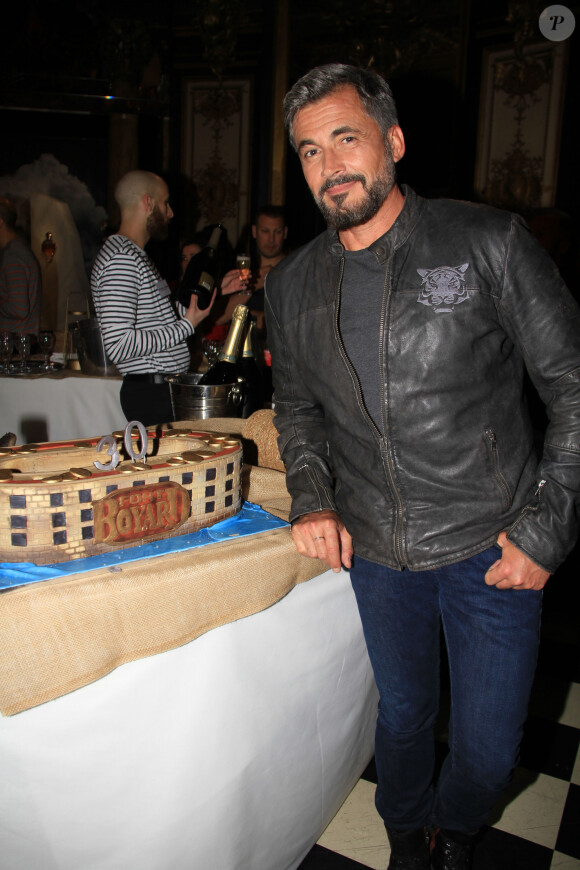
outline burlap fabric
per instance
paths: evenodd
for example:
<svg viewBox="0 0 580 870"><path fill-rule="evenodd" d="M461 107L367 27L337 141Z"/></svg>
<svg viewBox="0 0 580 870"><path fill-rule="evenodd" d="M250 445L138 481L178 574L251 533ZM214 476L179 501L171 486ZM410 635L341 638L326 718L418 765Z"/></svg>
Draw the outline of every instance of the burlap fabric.
<svg viewBox="0 0 580 870"><path fill-rule="evenodd" d="M180 646L219 626L262 610L277 602L295 586L327 570L324 564L298 555L288 527L249 537L170 555L35 584L6 591L0 595L0 712L4 715L14 714L58 697L102 677L121 664ZM285 519L291 506L283 471L246 465L243 476L244 498ZM196 429L242 433L246 422L230 419L195 421ZM261 430L271 426L271 415L268 411ZM266 431L265 439L271 447L272 433Z"/></svg>

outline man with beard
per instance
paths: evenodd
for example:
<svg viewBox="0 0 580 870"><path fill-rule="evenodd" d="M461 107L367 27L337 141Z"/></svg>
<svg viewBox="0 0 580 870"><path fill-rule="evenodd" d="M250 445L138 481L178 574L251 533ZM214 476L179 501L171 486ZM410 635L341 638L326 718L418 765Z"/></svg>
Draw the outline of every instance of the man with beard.
<svg viewBox="0 0 580 870"><path fill-rule="evenodd" d="M576 542L580 478L580 312L554 266L518 216L476 204L423 199L395 182L395 166L406 148L390 89L380 75L333 63L308 72L285 97L286 124L308 183L330 229L283 261L266 279L266 314L273 367L275 419L292 499L292 533L300 553L323 560L334 570L349 568L380 696L375 746L378 780L376 804L386 826L391 849L389 870L464 870L472 866L472 848L494 802L505 789L517 759L537 657L542 588ZM439 704L439 641L443 624L451 679L450 750L435 784L434 726ZM535 457L533 432L523 396L524 365L547 406L549 418L542 459Z"/></svg>
<svg viewBox="0 0 580 870"><path fill-rule="evenodd" d="M163 179L150 172L135 170L124 175L116 186L115 197L121 212L121 222L118 232L108 238L96 258L91 274L91 291L107 354L123 374L120 401L127 420L138 420L147 426L173 420L169 385L165 380L166 375L188 371L190 358L187 340L211 309L199 310L195 294L187 310L180 306L178 315L170 300L170 288L144 250L149 239L167 239L169 222L173 216L167 186Z"/></svg>

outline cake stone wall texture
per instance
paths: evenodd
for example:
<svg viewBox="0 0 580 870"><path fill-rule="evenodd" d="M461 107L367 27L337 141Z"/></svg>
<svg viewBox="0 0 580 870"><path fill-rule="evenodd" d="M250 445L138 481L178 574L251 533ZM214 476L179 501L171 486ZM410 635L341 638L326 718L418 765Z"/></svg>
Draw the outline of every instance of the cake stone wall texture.
<svg viewBox="0 0 580 870"><path fill-rule="evenodd" d="M116 433L103 439L96 437L79 441L42 443L0 449L0 562L28 562L40 565L69 561L197 531L237 514L242 508L241 482L242 446L240 439L224 434L161 427L149 431Z"/></svg>

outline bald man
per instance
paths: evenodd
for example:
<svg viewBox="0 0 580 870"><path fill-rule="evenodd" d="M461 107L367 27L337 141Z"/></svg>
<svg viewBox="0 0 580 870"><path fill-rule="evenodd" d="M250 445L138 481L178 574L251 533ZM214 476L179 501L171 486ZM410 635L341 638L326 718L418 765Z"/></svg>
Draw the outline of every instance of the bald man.
<svg viewBox="0 0 580 870"><path fill-rule="evenodd" d="M146 426L173 421L169 384L165 380L167 375L182 373L188 370L190 361L187 340L212 308L199 311L195 294L188 308L175 310L170 300L170 289L144 250L149 239L167 239L169 223L173 215L169 200L168 187L162 178L150 172L135 170L123 176L116 187L115 197L121 212L121 222L118 232L108 238L96 258L91 275L91 291L107 354L124 376L119 399L127 420L138 420Z"/></svg>

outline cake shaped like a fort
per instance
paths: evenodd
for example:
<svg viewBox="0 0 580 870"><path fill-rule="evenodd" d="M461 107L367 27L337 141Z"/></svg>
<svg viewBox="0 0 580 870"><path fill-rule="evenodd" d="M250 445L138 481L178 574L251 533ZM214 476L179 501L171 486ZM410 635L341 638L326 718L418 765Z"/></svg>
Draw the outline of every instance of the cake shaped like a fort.
<svg viewBox="0 0 580 870"><path fill-rule="evenodd" d="M39 565L67 561L196 531L236 514L242 507L241 486L242 447L240 441L228 435L161 427L156 430L134 432L129 425L125 431L79 441L48 442L0 449L0 562L31 562ZM140 442L142 448L138 455L134 449Z"/></svg>

